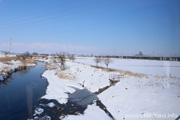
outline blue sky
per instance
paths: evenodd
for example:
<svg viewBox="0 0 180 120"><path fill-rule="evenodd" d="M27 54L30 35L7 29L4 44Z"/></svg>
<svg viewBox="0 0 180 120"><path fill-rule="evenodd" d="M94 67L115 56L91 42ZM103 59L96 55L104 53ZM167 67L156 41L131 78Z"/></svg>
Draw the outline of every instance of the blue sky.
<svg viewBox="0 0 180 120"><path fill-rule="evenodd" d="M13 40L13 52L22 52L26 51L44 53L49 53L67 51L71 53L82 54L106 54L129 55L133 55L141 51L147 55L153 55L153 51L155 55L180 55L180 1L178 0L52 0L0 0L0 50L9 50L9 40L11 36Z"/></svg>

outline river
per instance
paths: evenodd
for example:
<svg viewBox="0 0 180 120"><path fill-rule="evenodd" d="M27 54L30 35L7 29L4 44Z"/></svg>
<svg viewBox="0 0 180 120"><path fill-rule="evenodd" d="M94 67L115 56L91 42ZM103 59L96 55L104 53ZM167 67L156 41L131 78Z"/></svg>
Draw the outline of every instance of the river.
<svg viewBox="0 0 180 120"><path fill-rule="evenodd" d="M0 120L25 120L28 118L32 118L32 116L34 112L35 106L36 106L40 103L37 101L41 98L39 97L44 96L47 85L47 81L41 78L41 74L45 71L45 63L41 62L38 62L37 66L32 68L27 68L26 70L20 71L13 73L11 77L8 79L2 82L0 82Z"/></svg>

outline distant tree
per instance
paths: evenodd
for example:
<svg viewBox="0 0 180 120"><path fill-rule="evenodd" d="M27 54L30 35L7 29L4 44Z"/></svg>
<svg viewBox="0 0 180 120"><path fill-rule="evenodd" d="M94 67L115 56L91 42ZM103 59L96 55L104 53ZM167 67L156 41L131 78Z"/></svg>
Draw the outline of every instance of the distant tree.
<svg viewBox="0 0 180 120"><path fill-rule="evenodd" d="M108 69L108 67L110 62L111 62L113 61L109 58L111 57L106 57L104 60L104 62Z"/></svg>
<svg viewBox="0 0 180 120"><path fill-rule="evenodd" d="M23 66L26 66L26 59L30 57L30 53L28 51L26 52L21 54L17 56L21 61L23 64Z"/></svg>
<svg viewBox="0 0 180 120"><path fill-rule="evenodd" d="M102 60L100 56L96 56L94 61L96 62L96 66L98 66L98 65Z"/></svg>
<svg viewBox="0 0 180 120"><path fill-rule="evenodd" d="M5 57L6 57L11 53L8 51L1 51L2 55L3 53Z"/></svg>
<svg viewBox="0 0 180 120"><path fill-rule="evenodd" d="M89 55L92 57L93 57L93 54Z"/></svg>
<svg viewBox="0 0 180 120"><path fill-rule="evenodd" d="M38 53L37 52L33 52L32 55L38 55Z"/></svg>
<svg viewBox="0 0 180 120"><path fill-rule="evenodd" d="M27 51L24 53L23 54L26 58L30 57L30 53Z"/></svg>
<svg viewBox="0 0 180 120"><path fill-rule="evenodd" d="M142 51L139 51L139 55L142 56L143 55Z"/></svg>
<svg viewBox="0 0 180 120"><path fill-rule="evenodd" d="M24 53L23 53L17 56L21 58L19 59L26 60L29 56L30 58L30 53L28 51Z"/></svg>

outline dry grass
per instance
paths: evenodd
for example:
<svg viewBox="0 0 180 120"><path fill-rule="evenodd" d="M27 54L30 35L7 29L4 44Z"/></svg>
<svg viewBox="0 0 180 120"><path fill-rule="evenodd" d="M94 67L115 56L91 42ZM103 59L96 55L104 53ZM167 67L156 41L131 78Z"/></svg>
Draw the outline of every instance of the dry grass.
<svg viewBox="0 0 180 120"><path fill-rule="evenodd" d="M10 68L11 67L5 66L2 70L1 72L0 70L1 73L5 73L9 72Z"/></svg>
<svg viewBox="0 0 180 120"><path fill-rule="evenodd" d="M12 60L17 61L18 60L22 62L22 65L19 64L19 67L23 67L27 64L35 64L36 62L36 61L30 58L29 58L25 60L23 60L18 57L2 57L4 58L0 58L0 62L2 62L7 65L13 65L13 63L10 63L8 62ZM6 73L10 70L10 66L8 67L7 66L3 67L3 68L0 72L2 73Z"/></svg>
<svg viewBox="0 0 180 120"><path fill-rule="evenodd" d="M35 64L36 62L36 60L29 58L28 58L24 60L19 58L16 60L20 60L23 64L25 66L27 64Z"/></svg>
<svg viewBox="0 0 180 120"><path fill-rule="evenodd" d="M50 63L46 63L46 67L45 65L47 71L48 70L54 70L58 68L56 67Z"/></svg>
<svg viewBox="0 0 180 120"><path fill-rule="evenodd" d="M50 68L50 63L46 63L45 67L47 71L48 70L52 70Z"/></svg>
<svg viewBox="0 0 180 120"><path fill-rule="evenodd" d="M0 62L5 62L13 60L18 60L18 57L0 57Z"/></svg>
<svg viewBox="0 0 180 120"><path fill-rule="evenodd" d="M128 76L132 76L138 78L149 77L147 75L134 73L129 71L121 71L119 72L124 74L122 75Z"/></svg>
<svg viewBox="0 0 180 120"><path fill-rule="evenodd" d="M36 62L36 60L29 58L27 59L26 60L26 64L35 64Z"/></svg>
<svg viewBox="0 0 180 120"><path fill-rule="evenodd" d="M121 75L126 76L132 76L138 78L143 78L144 77L148 79L149 77L147 75L135 73L129 71L125 71L114 69L108 68L97 66L91 65L91 67L94 67L98 69L101 69L108 72L119 72Z"/></svg>
<svg viewBox="0 0 180 120"><path fill-rule="evenodd" d="M18 57L2 57L4 58L0 58L0 62L2 62L6 64L11 64L7 62L13 60L15 61L20 60L22 63L27 64L35 64L37 62L33 59L29 58L25 60L23 60Z"/></svg>
<svg viewBox="0 0 180 120"><path fill-rule="evenodd" d="M70 73L66 73L63 71L59 71L61 72L56 72L56 75L61 79L74 80L75 80L76 77L72 74Z"/></svg>
<svg viewBox="0 0 180 120"><path fill-rule="evenodd" d="M156 74L155 78L160 79L165 79L165 76L157 76Z"/></svg>

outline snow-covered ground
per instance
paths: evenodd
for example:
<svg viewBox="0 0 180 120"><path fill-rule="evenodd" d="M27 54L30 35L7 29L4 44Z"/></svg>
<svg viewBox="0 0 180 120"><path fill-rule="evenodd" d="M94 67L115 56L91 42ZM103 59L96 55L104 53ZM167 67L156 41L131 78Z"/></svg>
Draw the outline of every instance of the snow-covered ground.
<svg viewBox="0 0 180 120"><path fill-rule="evenodd" d="M145 60L131 59L127 59L111 58L112 62L109 64L109 68L121 70L130 71L135 73L139 73L144 74L156 76L165 76L169 75L170 72L171 74L171 76L174 77L180 78L180 62L176 61L165 61L149 60ZM76 60L74 61L91 65L96 65L96 64L94 60L96 58L92 57L76 57ZM103 61L99 64L99 66L106 67Z"/></svg>
<svg viewBox="0 0 180 120"><path fill-rule="evenodd" d="M129 75L121 79L120 82L99 94L98 97L107 108L108 111L112 114L115 119L120 120L124 119L129 120L137 120L141 119L146 120L158 120L158 117L163 117L166 115L176 115L166 119L168 120L175 119L180 113L180 74L179 76L180 68L180 63L178 62L159 61L141 60L133 60L117 59L113 59L113 61L110 65L110 68L113 68L121 70L125 70L136 73L140 73L147 74L149 77L138 77ZM68 98L67 92L71 93L75 91L72 87L76 87L80 89L85 88L92 92L96 92L99 89L109 85L109 74L119 74L122 72L111 72L93 67L89 65L96 65L92 58L76 58L75 62L82 62L80 63L66 62L67 69L64 71L60 71L59 69L53 70L48 70L42 75L48 79L49 85L47 89L46 94L43 98L51 99L55 99L61 103L66 103ZM87 120L92 118L100 120L105 120L110 118L106 114L102 114L105 112L94 105L90 106L90 104L83 115L70 115L65 117L64 120L79 119L88 119ZM156 77L159 76L165 76L163 77ZM80 64L84 62L86 64ZM102 63L101 66L105 66Z"/></svg>
<svg viewBox="0 0 180 120"><path fill-rule="evenodd" d="M1 52L0 53L0 58L3 57L16 57L16 55L12 54L5 54Z"/></svg>
<svg viewBox="0 0 180 120"><path fill-rule="evenodd" d="M67 116L62 120L111 120L111 118L106 115L106 113L97 106L93 104L94 105L89 105L87 109L85 110L83 115L71 115Z"/></svg>
<svg viewBox="0 0 180 120"><path fill-rule="evenodd" d="M136 118L128 118L128 114L132 117L135 115L144 116L142 115L150 114L150 118L149 117L144 117L143 120L149 120L149 119L157 120L157 118L153 116L154 114L165 115L171 114L175 114L179 115L180 113L180 86L179 81L174 82L173 81L169 84L171 85L166 84L162 84L165 82L163 80L147 79L148 80L142 79L138 79L132 78L134 79L124 79L119 83L117 85L110 88L105 91L98 96L99 98L111 113L117 120L121 119L132 120L139 120L140 118L141 117ZM179 85L176 85L176 82L178 82ZM167 119L170 120L174 118L172 118Z"/></svg>
<svg viewBox="0 0 180 120"><path fill-rule="evenodd" d="M7 74L8 71L12 70L14 73L15 69L16 69L20 67L21 66L23 66L23 63L21 61L17 60L16 61L14 60L9 60L11 61L1 62L0 63L0 80L4 80L2 76L3 74ZM29 66L34 66L37 64L27 64L25 65L31 67Z"/></svg>
<svg viewBox="0 0 180 120"><path fill-rule="evenodd" d="M75 91L73 88L74 87L81 89L86 88L90 91L93 92L97 92L99 89L109 85L109 74L111 74L114 72L109 72L103 71L100 69L95 68L88 66L90 65L85 65L77 63L70 62L66 62L67 68L65 71L61 71L60 69L52 70L47 70L43 75L43 77L47 78L49 85L47 88L46 95L42 97L48 99L55 99L61 103L66 103L67 101L68 96L66 93L66 92L70 92L71 93ZM60 78L55 74L57 74L62 78Z"/></svg>

